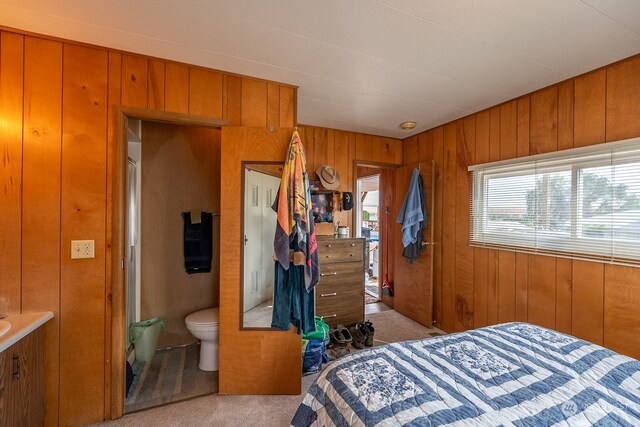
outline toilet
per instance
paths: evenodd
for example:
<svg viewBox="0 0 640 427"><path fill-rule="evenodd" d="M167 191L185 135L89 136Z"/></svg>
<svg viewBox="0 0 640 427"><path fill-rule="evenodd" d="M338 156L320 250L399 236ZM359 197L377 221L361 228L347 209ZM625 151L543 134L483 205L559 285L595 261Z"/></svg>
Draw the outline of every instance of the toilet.
<svg viewBox="0 0 640 427"><path fill-rule="evenodd" d="M185 324L190 333L201 341L199 368L204 371L218 371L218 354L219 332L219 308L209 308L192 313L185 318Z"/></svg>

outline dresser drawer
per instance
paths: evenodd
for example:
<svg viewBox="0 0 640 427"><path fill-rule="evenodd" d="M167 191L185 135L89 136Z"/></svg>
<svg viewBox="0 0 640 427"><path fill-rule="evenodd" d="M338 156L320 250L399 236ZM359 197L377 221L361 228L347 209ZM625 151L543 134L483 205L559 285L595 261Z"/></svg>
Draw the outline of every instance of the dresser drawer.
<svg viewBox="0 0 640 427"><path fill-rule="evenodd" d="M332 283L349 280L354 280L354 277L359 276L358 282L362 285L364 278L364 265L360 262L355 262L353 263L346 263L324 264L320 264L320 283Z"/></svg>
<svg viewBox="0 0 640 427"><path fill-rule="evenodd" d="M362 262L364 253L364 246L362 240L348 239L341 240L339 239L318 239L318 252L320 263L321 265L329 263L340 262L346 262L357 261Z"/></svg>
<svg viewBox="0 0 640 427"><path fill-rule="evenodd" d="M346 326L350 324L363 321L364 313L364 296L362 290L352 288L346 291L324 292L320 289L316 288L316 315L321 316L329 326L334 327L341 324Z"/></svg>
<svg viewBox="0 0 640 427"><path fill-rule="evenodd" d="M321 281L316 287L316 298L322 297L325 294L350 292L357 291L362 295L364 292L364 280L362 274L358 275L352 274L350 275L346 275L341 279L333 279L329 281Z"/></svg>

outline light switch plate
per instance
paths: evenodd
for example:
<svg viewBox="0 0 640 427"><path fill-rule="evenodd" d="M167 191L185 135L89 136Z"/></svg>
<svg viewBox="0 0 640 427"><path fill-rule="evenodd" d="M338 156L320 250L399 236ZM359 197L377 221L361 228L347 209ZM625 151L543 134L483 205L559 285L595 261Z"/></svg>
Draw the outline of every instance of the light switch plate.
<svg viewBox="0 0 640 427"><path fill-rule="evenodd" d="M95 240L71 240L71 259L78 259L95 258Z"/></svg>

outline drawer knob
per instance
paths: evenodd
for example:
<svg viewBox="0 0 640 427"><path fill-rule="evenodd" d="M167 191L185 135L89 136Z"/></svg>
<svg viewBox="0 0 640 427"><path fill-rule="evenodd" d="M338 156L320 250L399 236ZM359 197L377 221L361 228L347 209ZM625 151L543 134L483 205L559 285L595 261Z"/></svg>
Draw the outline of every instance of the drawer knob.
<svg viewBox="0 0 640 427"><path fill-rule="evenodd" d="M334 293L322 294L319 296L324 297L333 296L337 296L337 294L335 291Z"/></svg>
<svg viewBox="0 0 640 427"><path fill-rule="evenodd" d="M351 243L351 246L354 247L355 245L355 243Z"/></svg>
<svg viewBox="0 0 640 427"><path fill-rule="evenodd" d="M353 257L355 255L352 253L351 252L350 257Z"/></svg>
<svg viewBox="0 0 640 427"><path fill-rule="evenodd" d="M333 272L329 273L321 273L321 277L332 275L334 275L334 276L338 274L337 272Z"/></svg>
<svg viewBox="0 0 640 427"><path fill-rule="evenodd" d="M326 247L329 248L333 246L331 244L327 244Z"/></svg>
<svg viewBox="0 0 640 427"><path fill-rule="evenodd" d="M337 317L337 314L333 314L329 315L319 316L322 317L323 319L326 318L332 318Z"/></svg>

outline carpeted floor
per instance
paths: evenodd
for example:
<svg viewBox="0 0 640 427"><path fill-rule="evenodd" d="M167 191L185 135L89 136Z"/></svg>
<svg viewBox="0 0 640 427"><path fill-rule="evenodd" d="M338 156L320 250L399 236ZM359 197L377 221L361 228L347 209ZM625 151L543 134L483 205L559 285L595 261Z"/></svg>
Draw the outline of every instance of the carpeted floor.
<svg viewBox="0 0 640 427"><path fill-rule="evenodd" d="M292 417L307 391L317 376L317 374L302 378L302 394L293 396L220 395L214 394L130 414L118 420L100 423L104 426L152 426L201 425L224 426L289 426ZM375 326L374 345L382 345L388 342L425 338L445 333L437 329L425 327L392 310L380 310L379 312L367 314L367 317Z"/></svg>

